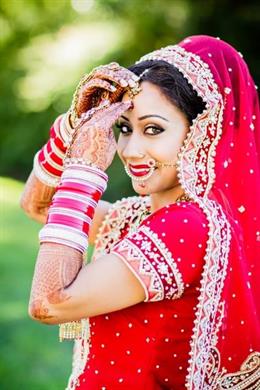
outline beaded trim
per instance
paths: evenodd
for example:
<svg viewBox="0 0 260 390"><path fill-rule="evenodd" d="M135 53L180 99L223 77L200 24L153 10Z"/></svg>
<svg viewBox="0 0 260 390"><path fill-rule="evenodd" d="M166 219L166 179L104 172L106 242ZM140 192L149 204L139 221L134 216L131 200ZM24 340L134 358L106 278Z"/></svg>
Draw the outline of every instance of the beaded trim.
<svg viewBox="0 0 260 390"><path fill-rule="evenodd" d="M194 120L183 146L180 152L177 167L181 182L190 195L206 196L211 188L215 179L214 164L215 149L221 134L221 127L224 105L222 95L218 92L218 87L209 68L208 64L204 63L199 56L187 51L178 45L173 45L150 53L141 58L137 63L147 60L163 60L175 66L183 75L196 91L206 104L205 110Z"/></svg>
<svg viewBox="0 0 260 390"><path fill-rule="evenodd" d="M89 319L82 319L81 324L83 332L82 339L78 340L75 340L74 344L73 353L73 357L72 372L69 378L68 384L65 390L73 390L80 385L79 381L79 377L84 371L88 356L90 347L90 339L91 335L90 330L90 323Z"/></svg>
<svg viewBox="0 0 260 390"><path fill-rule="evenodd" d="M111 252L119 256L137 277L140 281L145 291L146 298L145 302L150 302L159 301L165 299L175 299L180 297L183 293L184 289L184 285L182 280L182 276L178 269L177 265L172 256L163 242L156 233L151 230L148 226L141 226L137 231L118 243Z"/></svg>
<svg viewBox="0 0 260 390"><path fill-rule="evenodd" d="M226 373L225 369L220 370L220 366L221 362L220 354L217 348L214 348L211 350L210 363L208 366L208 370L211 371L210 380L211 378L209 385L206 389L213 390L256 390L260 388L260 352L254 352L250 354L242 364L239 371L230 373Z"/></svg>
<svg viewBox="0 0 260 390"><path fill-rule="evenodd" d="M146 60L163 60L175 66L183 75L206 104L205 110L195 118L178 156L177 167L179 180L185 192L199 205L206 215L209 223L209 237L206 250L205 263L201 280L199 303L196 310L196 319L194 324L190 355L188 374L186 380L186 387L192 390L210 389L210 374L207 369L212 349L216 346L218 339L218 331L221 324L221 319L218 314L222 305L221 295L227 270L230 241L231 237L230 226L226 217L220 206L206 198L215 180L214 164L215 150L222 133L222 126L224 103L222 96L219 91L208 65L202 61L200 57L176 45L155 51L141 58L139 62Z"/></svg>
<svg viewBox="0 0 260 390"><path fill-rule="evenodd" d="M110 252L114 246L119 240L121 236L123 231L127 225L131 227L135 224L138 219L140 215L146 212L149 206L149 197L142 197L134 196L132 197L124 198L114 203L109 210L104 219L101 225L95 241L95 250L92 259L94 260L100 256Z"/></svg>

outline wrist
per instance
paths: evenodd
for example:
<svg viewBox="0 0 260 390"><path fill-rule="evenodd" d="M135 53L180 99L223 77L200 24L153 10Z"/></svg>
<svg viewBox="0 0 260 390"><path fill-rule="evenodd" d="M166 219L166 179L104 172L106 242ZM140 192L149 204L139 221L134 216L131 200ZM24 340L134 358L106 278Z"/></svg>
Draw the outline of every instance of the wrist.
<svg viewBox="0 0 260 390"><path fill-rule="evenodd" d="M35 156L34 161L34 172L37 178L42 182L47 185L51 187L55 187L58 185L62 173L64 168L63 165L68 146L69 134L70 129L68 129L66 124L68 120L67 118L68 114L63 114L58 117L55 121L53 125L50 130L50 137L48 141L42 148Z"/></svg>

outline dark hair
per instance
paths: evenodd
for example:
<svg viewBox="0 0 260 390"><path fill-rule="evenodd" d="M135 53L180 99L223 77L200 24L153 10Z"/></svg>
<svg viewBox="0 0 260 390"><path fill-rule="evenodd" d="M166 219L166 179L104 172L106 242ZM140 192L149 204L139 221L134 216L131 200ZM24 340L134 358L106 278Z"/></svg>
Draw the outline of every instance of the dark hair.
<svg viewBox="0 0 260 390"><path fill-rule="evenodd" d="M205 107L205 103L184 77L182 73L174 66L162 60L155 61L151 60L147 61L144 61L127 68L138 76L144 73L141 78L141 81L148 81L159 87L165 96L184 113L191 125L193 119L197 117L197 115L203 111ZM148 71L144 72L147 69Z"/></svg>

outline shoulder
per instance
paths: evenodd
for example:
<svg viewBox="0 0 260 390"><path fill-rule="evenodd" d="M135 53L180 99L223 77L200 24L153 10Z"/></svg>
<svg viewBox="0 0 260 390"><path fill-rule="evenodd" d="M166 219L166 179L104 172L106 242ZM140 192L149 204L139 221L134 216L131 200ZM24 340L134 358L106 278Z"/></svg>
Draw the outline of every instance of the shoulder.
<svg viewBox="0 0 260 390"><path fill-rule="evenodd" d="M164 207L151 214L149 217L144 220L143 225L149 226L151 228L156 228L156 230L163 229L164 227L171 230L171 233L178 231L201 232L208 232L208 222L205 214L201 208L196 203L192 202L181 202L179 203L171 204Z"/></svg>
<svg viewBox="0 0 260 390"><path fill-rule="evenodd" d="M208 225L206 217L201 209L195 204L188 202L176 204L172 204L161 208L144 219L137 229L130 233L113 248L113 252L123 259L130 268L133 269L137 276L147 288L146 295L146 301L154 301L169 298L171 299L180 297L183 293L185 286L195 285L200 279L205 256L208 237Z"/></svg>
<svg viewBox="0 0 260 390"><path fill-rule="evenodd" d="M121 220L121 222L128 222L128 224L132 222L140 212L146 211L149 203L149 197L131 196L132 197L123 198L117 201L109 208L105 217L105 221L110 222L112 218L116 223L116 220L119 224Z"/></svg>
<svg viewBox="0 0 260 390"><path fill-rule="evenodd" d="M197 204L189 202L184 202L182 203L169 205L157 211L144 220L138 230L139 238L142 242L145 240L151 240L158 246L167 248L175 258L185 258L189 259L191 256L194 258L200 259L204 256L207 245L209 228L207 219L204 213Z"/></svg>
<svg viewBox="0 0 260 390"><path fill-rule="evenodd" d="M102 223L97 234L95 242L95 257L104 253L104 252L109 253L112 247L123 237L128 233L129 227L133 224L140 213L146 210L149 202L149 197L132 196L132 197L123 198L117 201L109 207L105 215Z"/></svg>

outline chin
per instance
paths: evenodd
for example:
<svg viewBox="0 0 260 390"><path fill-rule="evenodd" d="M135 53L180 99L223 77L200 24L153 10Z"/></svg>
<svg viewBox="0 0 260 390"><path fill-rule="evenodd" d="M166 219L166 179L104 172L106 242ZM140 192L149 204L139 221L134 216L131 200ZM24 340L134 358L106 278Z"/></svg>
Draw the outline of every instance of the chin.
<svg viewBox="0 0 260 390"><path fill-rule="evenodd" d="M150 191L149 192L148 188L149 187L146 182L144 186L139 182L132 181L132 186L135 192L140 195L149 195Z"/></svg>
<svg viewBox="0 0 260 390"><path fill-rule="evenodd" d="M132 181L132 186L135 192L141 196L150 195L153 193L161 192L160 191L161 188L155 185L153 185L147 181L144 184L144 185L140 182L138 182Z"/></svg>

